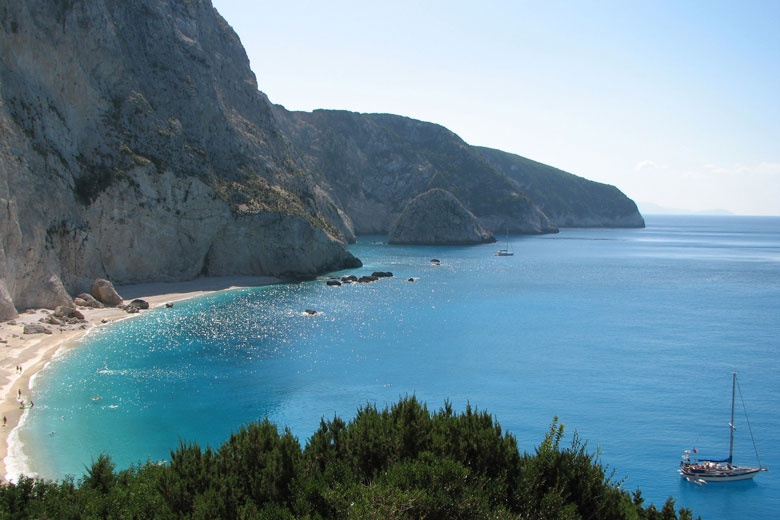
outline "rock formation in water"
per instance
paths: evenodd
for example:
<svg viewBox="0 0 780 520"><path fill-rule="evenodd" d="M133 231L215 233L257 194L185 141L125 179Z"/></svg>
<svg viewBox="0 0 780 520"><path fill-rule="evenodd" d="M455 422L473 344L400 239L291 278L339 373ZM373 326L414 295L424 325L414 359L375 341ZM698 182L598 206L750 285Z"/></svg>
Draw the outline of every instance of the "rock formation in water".
<svg viewBox="0 0 780 520"><path fill-rule="evenodd" d="M392 244L431 245L455 245L474 244L495 242L493 235L482 227L477 218L451 193L440 188L434 188L416 197L407 205L389 231L388 242Z"/></svg>
<svg viewBox="0 0 780 520"><path fill-rule="evenodd" d="M99 0L83 1L29 0L0 3L0 320L15 318L18 308L72 305L71 294L86 293L95 277L119 283L186 280L202 275L240 274L309 277L321 272L360 265L345 247L357 233L386 233L412 199L434 187L448 190L476 217L484 228L519 233L556 232L556 225L642 225L634 204L615 189L596 189L583 179L550 174L553 169L538 164L533 182L515 174L516 159L470 146L444 127L398 116L337 111L291 112L271 104L258 86L238 37L207 0Z"/></svg>

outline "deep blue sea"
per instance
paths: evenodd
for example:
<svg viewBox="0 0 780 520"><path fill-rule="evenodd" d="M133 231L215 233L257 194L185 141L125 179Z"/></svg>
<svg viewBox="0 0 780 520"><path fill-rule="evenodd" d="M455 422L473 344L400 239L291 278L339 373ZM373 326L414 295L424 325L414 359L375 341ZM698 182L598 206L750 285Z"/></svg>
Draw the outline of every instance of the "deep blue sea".
<svg viewBox="0 0 780 520"><path fill-rule="evenodd" d="M110 454L119 467L146 460L165 460L181 440L217 446L242 424L266 416L305 440L317 429L321 417L351 417L364 403L387 404L412 393L436 410L448 399L461 411L469 403L494 414L504 429L515 435L522 450L534 451L556 415L566 426L568 440L575 428L630 491L640 487L646 500L660 507L669 496L706 519L776 518L780 502L780 217L648 217L646 230L565 229L556 235L509 237L513 257L494 257L497 244L467 247L407 247L382 244L383 237L363 237L350 249L365 262L363 268L338 274L392 271L395 276L375 283L327 287L324 280L219 293L179 303L94 331L82 345L59 356L36 380L33 396L36 404L18 431L28 470L47 477L82 476L86 465L102 451ZM752 481L695 485L682 480L676 472L682 450L697 447L702 456L727 457L732 371L736 371L761 462L771 469ZM750 434L738 401L734 462L757 464Z"/></svg>

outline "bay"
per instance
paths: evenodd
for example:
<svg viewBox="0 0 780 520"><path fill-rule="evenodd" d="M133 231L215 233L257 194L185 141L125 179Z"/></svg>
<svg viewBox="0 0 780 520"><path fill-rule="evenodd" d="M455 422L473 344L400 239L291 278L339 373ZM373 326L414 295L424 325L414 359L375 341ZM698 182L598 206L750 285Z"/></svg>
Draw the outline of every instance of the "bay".
<svg viewBox="0 0 780 520"><path fill-rule="evenodd" d="M148 460L165 460L181 440L217 446L242 424L265 416L304 440L317 429L320 417L351 417L365 402L383 406L412 393L436 410L448 399L461 411L467 404L491 411L525 451L533 451L556 415L565 423L569 439L575 428L628 490L641 489L645 498L660 507L669 495L704 518L771 518L779 508L780 410L780 217L648 217L645 230L567 229L556 235L509 237L514 257L494 257L495 245L464 247L412 247L381 244L382 237L362 237L351 249L364 263L364 268L339 274L392 271L394 276L374 283L326 287L324 280L225 292L178 303L95 331L78 347L60 356L36 378L34 407L17 432L28 470L49 478L83 475L86 465L104 451L121 467ZM694 486L675 473L682 450L697 447L703 456L727 456L732 370L737 372L762 463L771 469L753 481ZM756 464L747 426L737 419L735 462Z"/></svg>

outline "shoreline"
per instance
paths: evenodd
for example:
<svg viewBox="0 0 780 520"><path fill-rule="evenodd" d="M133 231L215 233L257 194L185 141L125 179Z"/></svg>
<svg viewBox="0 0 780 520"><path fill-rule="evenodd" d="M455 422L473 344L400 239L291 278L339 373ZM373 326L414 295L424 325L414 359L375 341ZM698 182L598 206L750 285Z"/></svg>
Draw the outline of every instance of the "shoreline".
<svg viewBox="0 0 780 520"><path fill-rule="evenodd" d="M20 409L19 392L26 404L34 402L30 382L60 351L76 347L96 327L141 315L148 311L131 314L117 307L98 308L79 308L88 323L62 326L45 325L52 330L52 334L42 334L26 335L22 333L25 324L39 323L39 319L53 313L53 310L35 309L21 312L15 320L0 323L0 361L0 413L7 421L0 422L0 482L7 483L9 475L6 460L11 453L10 442L13 433L28 409ZM116 290L126 302L138 298L148 301L150 309L204 295L233 289L271 285L284 282L279 278L256 276L232 276L203 278L182 282L162 282L116 286ZM18 365L23 369L20 373L17 369Z"/></svg>

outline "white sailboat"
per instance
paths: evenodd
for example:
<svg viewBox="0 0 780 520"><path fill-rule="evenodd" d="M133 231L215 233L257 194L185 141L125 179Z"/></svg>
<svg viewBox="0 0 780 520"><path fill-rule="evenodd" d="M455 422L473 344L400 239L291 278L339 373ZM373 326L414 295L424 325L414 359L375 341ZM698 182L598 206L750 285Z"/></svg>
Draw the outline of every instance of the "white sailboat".
<svg viewBox="0 0 780 520"><path fill-rule="evenodd" d="M509 249L509 240L508 229L505 237L505 241L506 245L504 249L500 249L495 252L495 256L513 256L513 252Z"/></svg>
<svg viewBox="0 0 780 520"><path fill-rule="evenodd" d="M754 478L759 472L769 470L762 466L759 459L759 467L739 466L733 465L734 420L735 390L737 386L736 372L733 372L732 391L731 421L729 425L730 432L729 453L728 458L719 460L709 459L691 459L691 450L684 451L678 472L682 477L691 482L698 484L703 484L707 482L719 482L745 480ZM755 454L758 460L757 449ZM748 423L748 428L753 436ZM755 450L755 441L753 444Z"/></svg>

